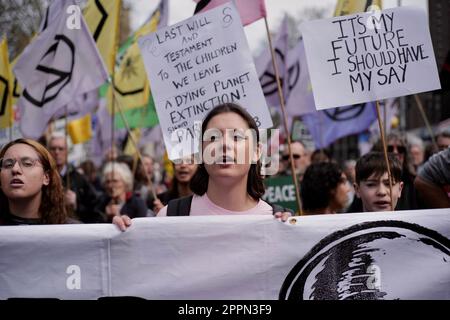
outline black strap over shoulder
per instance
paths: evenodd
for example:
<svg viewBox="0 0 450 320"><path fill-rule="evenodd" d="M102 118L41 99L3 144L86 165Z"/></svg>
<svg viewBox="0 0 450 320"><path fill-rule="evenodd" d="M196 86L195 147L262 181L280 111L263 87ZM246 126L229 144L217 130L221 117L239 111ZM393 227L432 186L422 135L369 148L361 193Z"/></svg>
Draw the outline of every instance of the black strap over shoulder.
<svg viewBox="0 0 450 320"><path fill-rule="evenodd" d="M193 197L193 195L189 196L176 199L174 199L168 202L167 215L168 216L189 216L190 214L190 210Z"/></svg>

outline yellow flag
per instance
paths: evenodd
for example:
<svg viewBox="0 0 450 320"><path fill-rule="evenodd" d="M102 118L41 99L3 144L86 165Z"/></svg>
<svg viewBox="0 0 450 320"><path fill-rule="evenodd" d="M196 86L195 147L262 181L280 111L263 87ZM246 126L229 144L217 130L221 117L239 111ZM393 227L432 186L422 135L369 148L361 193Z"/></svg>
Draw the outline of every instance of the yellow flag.
<svg viewBox="0 0 450 320"><path fill-rule="evenodd" d="M69 134L74 145L75 144L83 143L91 139L92 135L91 122L91 116L92 115L88 114L87 115L81 118L72 121L68 123L67 128Z"/></svg>
<svg viewBox="0 0 450 320"><path fill-rule="evenodd" d="M138 150L136 150L136 149L130 138L128 138L126 145L124 149L124 154L127 155L133 156L136 155ZM131 134L135 142L138 143L141 137L141 130L140 128L136 128L131 130Z"/></svg>
<svg viewBox="0 0 450 320"><path fill-rule="evenodd" d="M113 72L115 61L115 57L118 39L121 0L89 0L85 9L84 10L84 17L96 43L100 53L110 74Z"/></svg>
<svg viewBox="0 0 450 320"><path fill-rule="evenodd" d="M9 61L7 43L6 36L0 43L0 128L7 128L12 126L13 119L12 106L12 75L10 66Z"/></svg>
<svg viewBox="0 0 450 320"><path fill-rule="evenodd" d="M365 12L371 5L375 5L379 7L381 11L382 5L382 0L338 0L337 4L335 9L334 16L340 16L361 12Z"/></svg>
<svg viewBox="0 0 450 320"><path fill-rule="evenodd" d="M143 106L147 104L150 93L149 84L138 44L136 41L129 48L126 53L119 68L115 73L113 83L115 91L115 103L118 104L123 111ZM113 98L113 91L111 85L108 90L108 105L111 109Z"/></svg>
<svg viewBox="0 0 450 320"><path fill-rule="evenodd" d="M168 177L173 178L174 174L174 171L173 164L170 160L168 156L167 152L165 152L163 158L163 166L166 173Z"/></svg>
<svg viewBox="0 0 450 320"><path fill-rule="evenodd" d="M150 87L142 57L137 41L138 37L156 31L162 18L160 5L153 13L149 20L130 37L125 45L125 52L120 62L120 66L115 72L113 78L113 83L115 91L115 101L123 111L144 106L148 104L148 100L150 96ZM110 112L113 100L113 94L112 85L108 89L108 105Z"/></svg>

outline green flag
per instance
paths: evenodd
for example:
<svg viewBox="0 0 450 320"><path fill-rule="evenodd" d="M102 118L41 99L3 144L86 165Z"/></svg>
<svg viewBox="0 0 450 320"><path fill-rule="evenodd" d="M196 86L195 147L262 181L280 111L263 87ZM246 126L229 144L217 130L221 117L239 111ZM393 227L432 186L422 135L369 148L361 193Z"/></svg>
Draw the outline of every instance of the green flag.
<svg viewBox="0 0 450 320"><path fill-rule="evenodd" d="M152 96L150 96L148 104L142 107L133 109L127 110L123 112L125 118L130 128L130 129L139 128L149 128L154 126L159 123L155 108L154 102ZM119 112L115 113L115 127L119 129L126 128L125 124Z"/></svg>

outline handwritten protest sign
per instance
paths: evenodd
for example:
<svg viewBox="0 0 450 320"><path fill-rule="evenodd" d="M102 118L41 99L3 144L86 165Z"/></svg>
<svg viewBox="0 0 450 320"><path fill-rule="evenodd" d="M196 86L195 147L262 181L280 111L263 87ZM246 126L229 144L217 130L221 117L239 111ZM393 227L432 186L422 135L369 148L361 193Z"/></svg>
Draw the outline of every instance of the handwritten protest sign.
<svg viewBox="0 0 450 320"><path fill-rule="evenodd" d="M235 102L244 107L254 118L259 128L268 128L273 125L256 72L244 33L239 14L231 2L163 29L139 39L139 44L149 78L152 92L170 160L177 159L197 151L201 132L201 121L212 108L220 103Z"/></svg>
<svg viewBox="0 0 450 320"><path fill-rule="evenodd" d="M423 10L409 7L402 7L369 13L362 13L328 19L306 22L302 26L308 66L310 73L317 110L360 103L440 89L440 84L426 14Z"/></svg>

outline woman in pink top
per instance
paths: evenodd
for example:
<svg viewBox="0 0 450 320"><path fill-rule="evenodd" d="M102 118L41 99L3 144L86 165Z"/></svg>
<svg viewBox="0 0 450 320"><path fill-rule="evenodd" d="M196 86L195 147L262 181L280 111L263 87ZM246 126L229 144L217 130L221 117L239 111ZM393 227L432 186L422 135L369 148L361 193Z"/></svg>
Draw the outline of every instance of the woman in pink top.
<svg viewBox="0 0 450 320"><path fill-rule="evenodd" d="M255 121L244 109L234 103L227 103L215 107L205 118L202 123L203 149L203 160L191 181L191 189L194 193L190 209L190 215L221 215L226 214L231 215L262 214L273 215L273 208L261 198L265 191L261 173L259 134ZM113 221L121 230L125 230L131 223L131 219L122 215L121 217L115 217ZM281 218L284 222L291 214L287 212L279 212L275 214L275 218ZM159 212L158 216L167 216L167 205Z"/></svg>

